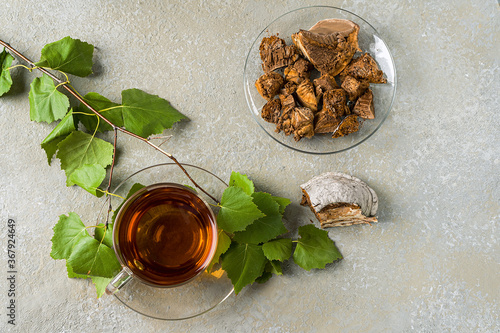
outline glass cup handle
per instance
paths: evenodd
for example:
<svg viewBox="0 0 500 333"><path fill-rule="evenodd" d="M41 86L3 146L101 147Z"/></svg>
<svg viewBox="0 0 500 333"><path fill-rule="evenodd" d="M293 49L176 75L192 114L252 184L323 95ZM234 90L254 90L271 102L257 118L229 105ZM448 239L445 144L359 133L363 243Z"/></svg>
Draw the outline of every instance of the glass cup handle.
<svg viewBox="0 0 500 333"><path fill-rule="evenodd" d="M111 295L115 294L118 291L129 282L132 278L132 274L131 270L127 267L123 267L123 268L111 281L106 288L106 294Z"/></svg>

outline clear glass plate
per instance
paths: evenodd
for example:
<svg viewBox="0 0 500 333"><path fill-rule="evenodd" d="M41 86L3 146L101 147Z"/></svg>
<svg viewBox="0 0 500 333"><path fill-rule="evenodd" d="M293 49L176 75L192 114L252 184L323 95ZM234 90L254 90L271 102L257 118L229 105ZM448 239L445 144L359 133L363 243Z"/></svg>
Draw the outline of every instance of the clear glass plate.
<svg viewBox="0 0 500 333"><path fill-rule="evenodd" d="M248 53L244 70L244 87L247 103L254 118L266 134L279 143L291 149L305 153L318 154L331 154L341 152L352 148L367 140L380 128L391 110L395 96L397 79L394 61L387 45L373 26L361 17L349 11L334 7L324 6L314 6L297 9L280 16L272 22L257 36ZM285 40L288 46L292 44L291 35L302 29L307 30L321 19L337 18L351 20L360 26L358 37L359 45L363 52L367 52L374 58L385 75L387 80L387 84L370 84L374 97L375 119L362 121L362 125L359 131L340 138L332 139L330 134L315 135L312 139L304 138L298 142L293 139L293 135L286 136L283 132L275 133L275 124L267 122L261 117L261 111L266 102L260 95L255 87L255 82L263 73L259 51L260 44L263 38L275 35Z"/></svg>
<svg viewBox="0 0 500 333"><path fill-rule="evenodd" d="M180 320L195 317L211 310L226 300L233 292L233 287L225 272L220 269L214 268L215 272L210 273L204 272L188 283L180 286L169 288L163 288L153 287L143 283L137 279L133 279L115 294L117 299L135 312L152 318L166 320ZM171 182L194 187L192 183L177 165L173 163L165 163L151 166L140 170L127 177L111 193L125 197L134 183L139 183L146 186L154 183ZM227 184L216 175L202 168L187 164L182 164L194 180L215 198L220 199ZM116 210L123 199L112 197L112 207ZM104 220L108 205L106 201L99 218ZM209 204L217 204L198 190L198 192ZM214 209L215 215L218 210Z"/></svg>

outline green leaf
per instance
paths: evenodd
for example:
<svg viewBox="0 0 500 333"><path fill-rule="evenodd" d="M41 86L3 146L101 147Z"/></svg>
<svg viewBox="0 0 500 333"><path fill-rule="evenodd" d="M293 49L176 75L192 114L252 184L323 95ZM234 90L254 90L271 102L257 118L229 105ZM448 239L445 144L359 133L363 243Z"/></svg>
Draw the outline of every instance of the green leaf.
<svg viewBox="0 0 500 333"><path fill-rule="evenodd" d="M262 246L251 244L238 244L234 243L230 248L222 257L222 269L226 271L227 275L231 280L236 294L238 294L245 286L253 283L257 278L261 276L264 271L265 265L267 261L262 250Z"/></svg>
<svg viewBox="0 0 500 333"><path fill-rule="evenodd" d="M128 199L130 197L135 193L146 186L142 184L138 183L134 183L130 189L129 190L126 197Z"/></svg>
<svg viewBox="0 0 500 333"><path fill-rule="evenodd" d="M8 92L10 89L12 85L12 79L10 74L10 70L8 69L11 65L13 60L14 60L13 56L4 49L0 54L0 96L1 96Z"/></svg>
<svg viewBox="0 0 500 333"><path fill-rule="evenodd" d="M115 125L119 127L123 127L123 118L121 105L113 102L95 92L90 92L82 98L92 107ZM79 119L86 129L92 132L96 130L96 126L98 132L111 131L112 127L96 115L86 106L82 103L80 103L77 109L83 115L79 115Z"/></svg>
<svg viewBox="0 0 500 333"><path fill-rule="evenodd" d="M76 213L71 212L68 216L62 215L54 228L54 235L52 238L52 246L51 257L55 259L67 259L68 276L73 277L83 278L83 275L104 277L109 278L113 277L115 273L122 268L118 261L113 250L105 244L105 240L101 241L94 238L89 235L84 224Z"/></svg>
<svg viewBox="0 0 500 333"><path fill-rule="evenodd" d="M256 220L252 224L248 225L244 231L235 232L233 239L240 243L248 243L257 244L266 242L288 231L283 224L282 220L282 216L279 211L279 205L275 202L270 194L262 192L256 192L252 194L252 196L254 202L260 211L266 215Z"/></svg>
<svg viewBox="0 0 500 333"><path fill-rule="evenodd" d="M176 122L188 118L171 106L168 101L157 96L148 94L138 89L130 89L122 91L123 118L125 128L130 131L144 138L146 138L153 134L157 134L162 133L164 129L169 128Z"/></svg>
<svg viewBox="0 0 500 333"><path fill-rule="evenodd" d="M59 151L58 151L56 156L61 160L61 167L66 173L68 186L75 185L70 179L71 175L74 171L87 164L91 165L98 164L105 168L112 163L113 153L113 145L103 140L96 138L89 134L79 131L74 131L58 144Z"/></svg>
<svg viewBox="0 0 500 333"><path fill-rule="evenodd" d="M105 293L107 285L111 282L112 278L107 278L94 276L90 276L85 274L76 274L68 263L66 263L67 270L69 279L70 278L77 278L84 279L91 278L91 279L94 284L96 288L97 297L99 298Z"/></svg>
<svg viewBox="0 0 500 333"><path fill-rule="evenodd" d="M95 229L94 232L94 238L107 246L111 248L113 247L113 223L109 223L107 228L106 229L105 224L101 223L99 223Z"/></svg>
<svg viewBox="0 0 500 333"><path fill-rule="evenodd" d="M102 242L94 238L89 235L84 224L76 213L70 212L67 216L62 214L54 229L54 235L51 240L52 246L51 257L55 259L67 259L66 265L69 278L73 278L102 277L111 278L121 267L112 249L105 244L109 242L107 237L101 238Z"/></svg>
<svg viewBox="0 0 500 333"><path fill-rule="evenodd" d="M123 205L126 199L127 199L133 194L139 190L145 187L145 186L139 183L134 183L130 189L126 197L114 211L112 218L113 223L114 222L116 218L116 216Z"/></svg>
<svg viewBox="0 0 500 333"><path fill-rule="evenodd" d="M213 266L219 262L220 256L228 250L231 244L231 239L222 229L218 229L218 242L216 251L212 259L212 260L207 268L208 273L212 270Z"/></svg>
<svg viewBox="0 0 500 333"><path fill-rule="evenodd" d="M284 239L279 239L273 240L263 244L263 251L266 257L270 260L276 260L282 262L289 259L292 253L292 240L287 238L282 238Z"/></svg>
<svg viewBox="0 0 500 333"><path fill-rule="evenodd" d="M113 250L104 244L89 236L80 238L78 242L74 246L70 256L67 260L69 265L73 268L74 273L79 274L86 274L90 276L95 276L111 278L122 268L118 261Z"/></svg>
<svg viewBox="0 0 500 333"><path fill-rule="evenodd" d="M260 277L259 277L254 281L260 284L262 284L266 282L272 277L272 273L268 271L265 270Z"/></svg>
<svg viewBox="0 0 500 333"><path fill-rule="evenodd" d="M272 276L273 274L278 275L283 275L282 272L281 263L277 261L267 261L265 267L263 274L258 278L257 277L256 282L260 283L264 283L268 281Z"/></svg>
<svg viewBox="0 0 500 333"><path fill-rule="evenodd" d="M231 233L243 230L254 221L259 218L265 216L254 203L251 196L245 193L244 190L238 187L228 187L223 193L220 204L220 209L217 218L218 226L225 231Z"/></svg>
<svg viewBox="0 0 500 333"><path fill-rule="evenodd" d="M302 237L298 239L296 248L293 254L293 258L296 264L308 271L314 268L320 269L325 268L326 264L331 263L336 260L342 259L342 256L332 240L328 236L328 232L317 228L311 224L299 227L299 235Z"/></svg>
<svg viewBox="0 0 500 333"><path fill-rule="evenodd" d="M100 185L106 176L106 172L105 168L98 164L85 164L72 172L69 178L70 182L77 185L81 187L90 193L100 198L104 193L97 190Z"/></svg>
<svg viewBox="0 0 500 333"><path fill-rule="evenodd" d="M287 198L272 196L272 198L279 206L279 211L281 215L283 215L286 207L292 202Z"/></svg>
<svg viewBox="0 0 500 333"><path fill-rule="evenodd" d="M69 278L75 278L86 279L90 277L90 276L82 274L78 274L74 273L74 272L71 266L66 262L67 273Z"/></svg>
<svg viewBox="0 0 500 333"><path fill-rule="evenodd" d="M65 116L70 105L68 97L57 90L52 79L44 73L43 76L34 79L30 86L29 98L30 106L30 119L33 121L50 123L56 120L62 119Z"/></svg>
<svg viewBox="0 0 500 333"><path fill-rule="evenodd" d="M69 258L74 247L81 239L89 235L83 223L80 218L76 213L71 212L67 215L61 215L58 222L53 228L54 234L51 240L52 244L52 249L50 254L53 259L67 259Z"/></svg>
<svg viewBox="0 0 500 333"><path fill-rule="evenodd" d="M75 119L74 120L72 109L70 110L59 123L43 141L42 140L41 146L45 151L48 159L48 163L50 166L53 155L56 153L58 144L72 132L76 130Z"/></svg>
<svg viewBox="0 0 500 333"><path fill-rule="evenodd" d="M91 279L95 286L96 290L97 298L99 298L105 293L107 285L111 282L112 278L108 278L95 276L90 276L86 274L80 274L74 273L73 268L68 264L70 263L66 262L67 271L69 279L70 278L77 278L84 279L91 278Z"/></svg>
<svg viewBox="0 0 500 333"><path fill-rule="evenodd" d="M197 189L194 187L186 184L182 184L182 186L186 187L193 191L194 193L198 193Z"/></svg>
<svg viewBox="0 0 500 333"><path fill-rule="evenodd" d="M91 276L92 281L94 284L96 288L97 298L99 298L105 293L107 285L111 282L112 278L99 277L95 276Z"/></svg>
<svg viewBox="0 0 500 333"><path fill-rule="evenodd" d="M281 262L272 260L273 261L269 261L270 267L271 265L270 272L277 275L283 275L282 271ZM268 269L267 267L266 265L266 269Z"/></svg>
<svg viewBox="0 0 500 333"><path fill-rule="evenodd" d="M68 36L58 41L45 45L41 52L41 60L35 64L39 67L45 67L82 77L92 74L92 62L94 46L78 39L73 39Z"/></svg>
<svg viewBox="0 0 500 333"><path fill-rule="evenodd" d="M236 186L242 188L246 194L251 195L253 194L255 189L253 183L246 175L238 173L233 171L231 174L229 182L229 186Z"/></svg>

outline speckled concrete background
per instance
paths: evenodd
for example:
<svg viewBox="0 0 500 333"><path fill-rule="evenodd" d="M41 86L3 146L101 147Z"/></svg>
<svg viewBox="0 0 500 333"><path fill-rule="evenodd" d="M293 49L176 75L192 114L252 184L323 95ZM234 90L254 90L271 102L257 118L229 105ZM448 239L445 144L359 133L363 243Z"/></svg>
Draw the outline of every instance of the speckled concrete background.
<svg viewBox="0 0 500 333"><path fill-rule="evenodd" d="M30 332L413 332L500 332L500 202L500 141L499 92L500 9L496 0L420 1L223 1L64 1L30 2L11 0L1 2L0 37L36 60L43 45L69 35L89 42L97 46L94 78L72 80L80 92L96 91L118 101L121 90L136 87L166 98L193 121L174 127L167 149L182 161L201 165L227 179L232 169L245 172L254 180L259 188L295 200L286 215L291 227L308 223L312 216L297 204L301 195L298 185L315 175L329 170L350 173L368 182L380 196L379 224L329 230L346 259L322 271L304 272L289 264L284 277L251 287L208 314L183 322L163 322L136 315L111 297L95 298L95 291L88 281L67 279L63 262L56 262L49 257L52 228L59 216L72 210L91 219L101 204L80 189L65 187L65 177L57 163L49 167L39 144L52 127L30 122L27 96L32 73L18 69L13 72L17 85L0 102L0 203L2 259L0 263L0 331ZM255 36L276 17L292 9L314 4L326 4L351 10L371 22L391 47L398 71L398 90L394 108L381 129L367 142L350 151L330 156L310 156L285 149L264 135L247 110L242 85L244 58ZM17 326L13 328L6 322L6 220L10 215L17 219L19 276ZM116 177L165 159L144 145L120 136L121 157Z"/></svg>

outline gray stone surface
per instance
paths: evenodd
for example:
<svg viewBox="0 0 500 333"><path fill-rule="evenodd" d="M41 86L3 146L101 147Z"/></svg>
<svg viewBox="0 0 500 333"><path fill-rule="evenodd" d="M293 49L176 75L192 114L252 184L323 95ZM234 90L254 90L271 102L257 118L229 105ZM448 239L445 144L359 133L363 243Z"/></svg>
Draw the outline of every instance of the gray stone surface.
<svg viewBox="0 0 500 333"><path fill-rule="evenodd" d="M500 328L500 204L499 65L500 9L497 1L331 1L327 3L350 10L370 21L391 47L398 71L398 90L393 110L380 130L370 140L347 152L326 156L310 156L282 148L264 134L248 112L242 86L245 56L255 37L272 19L296 7L322 3L317 1L118 1L52 1L30 2L11 0L1 2L0 37L33 59L37 59L43 45L69 35L96 45L96 71L91 79L74 78L72 82L82 94L93 90L117 101L123 89L136 87L166 98L192 120L174 127L167 149L181 161L201 165L227 179L232 169L247 173L260 189L294 199L286 214L290 229L309 222L314 216L299 205L301 183L322 172L335 171L351 174L366 181L380 195L379 223L371 226L355 226L328 231L346 258L324 270L305 272L292 265L285 266L285 276L246 289L202 317L179 322L162 322L133 313L112 297L97 298L90 282L67 279L63 262L50 259L52 228L59 216L73 210L91 220L102 203L80 189L65 187L65 176L56 162L49 166L39 144L53 126L29 122L28 90L32 74L19 68L12 72L16 83L12 91L0 100L0 203L2 259L0 263L0 331L27 332L368 332L498 332ZM17 327L6 324L7 290L7 218L11 216L17 219L17 256L19 274L17 284ZM116 170L117 177L166 159L143 144L120 136L121 157Z"/></svg>

